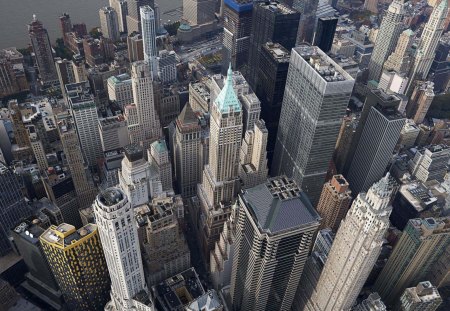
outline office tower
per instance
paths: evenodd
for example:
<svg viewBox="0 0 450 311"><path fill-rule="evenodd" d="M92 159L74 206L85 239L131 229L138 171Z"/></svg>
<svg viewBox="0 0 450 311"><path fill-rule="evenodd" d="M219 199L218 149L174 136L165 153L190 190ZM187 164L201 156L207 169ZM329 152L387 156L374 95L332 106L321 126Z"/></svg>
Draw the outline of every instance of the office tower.
<svg viewBox="0 0 450 311"><path fill-rule="evenodd" d="M385 233L389 226L389 216L391 212L390 200L393 190L393 181L388 174L370 188L367 193L363 192L359 193L339 228L314 293L308 303L314 310L349 310L353 305L373 267L380 253Z"/></svg>
<svg viewBox="0 0 450 311"><path fill-rule="evenodd" d="M158 114L161 125L164 128L168 126L173 121L174 121L180 112L180 95L176 87L173 87L169 85L163 85L162 81L154 82L155 103L155 107Z"/></svg>
<svg viewBox="0 0 450 311"><path fill-rule="evenodd" d="M332 48L331 49L331 53L335 55L342 55L342 56L350 58L354 56L356 50L356 46L353 41L350 40L344 37L340 38L337 38L333 40Z"/></svg>
<svg viewBox="0 0 450 311"><path fill-rule="evenodd" d="M0 256L4 256L12 249L8 238L10 235L9 230L21 219L30 216L33 212L27 204L21 191L21 186L19 183L18 176L9 168L0 162Z"/></svg>
<svg viewBox="0 0 450 311"><path fill-rule="evenodd" d="M128 119L128 123L131 141L133 143L142 144L143 148L148 148L152 142L162 136L162 132L159 119L155 107L154 88L152 78L150 71L151 66L144 61L142 61L132 63L131 70L132 85L135 110L136 120L132 120Z"/></svg>
<svg viewBox="0 0 450 311"><path fill-rule="evenodd" d="M388 95L380 90L374 90L372 94L381 98L377 105L371 108L365 123L361 124L363 128L359 141L353 141L356 149L347 174L347 179L354 194L367 191L371 185L383 176L392 157L393 153L406 119L399 114L397 110L399 102L399 98L394 95Z"/></svg>
<svg viewBox="0 0 450 311"><path fill-rule="evenodd" d="M198 82L192 83L192 81L189 85L189 102L193 111L197 111L203 113L207 113L209 110L211 99L211 93L210 89L206 83L202 82Z"/></svg>
<svg viewBox="0 0 450 311"><path fill-rule="evenodd" d="M90 310L94 311L104 307L108 300L108 295L110 287L110 280L103 250L97 226L93 224L89 224L77 230L74 226L64 223L57 226L52 226L40 235L39 239L43 250L68 307L73 310Z"/></svg>
<svg viewBox="0 0 450 311"><path fill-rule="evenodd" d="M20 296L18 295L13 286L12 286L6 281L2 279L0 279L0 298L2 302L1 306L3 310L1 311L5 311L9 310L15 306L16 306Z"/></svg>
<svg viewBox="0 0 450 311"><path fill-rule="evenodd" d="M414 85L414 80L418 79L422 80L426 79L435 56L436 49L439 43L439 40L444 30L444 26L448 13L448 1L440 1L440 4L434 8L430 17L426 24L421 36L417 49L414 61L410 75L410 90Z"/></svg>
<svg viewBox="0 0 450 311"><path fill-rule="evenodd" d="M133 98L132 83L131 78L128 73L124 73L119 75L110 77L107 79L108 93L109 100L115 102L123 109L127 105L133 103Z"/></svg>
<svg viewBox="0 0 450 311"><path fill-rule="evenodd" d="M442 299L436 287L432 285L429 281L418 282L417 286L405 289L405 290L400 298L400 311L414 311L418 310L429 311L433 311L437 309L442 302Z"/></svg>
<svg viewBox="0 0 450 311"><path fill-rule="evenodd" d="M255 90L259 79L258 74L260 66L261 51L266 42L280 43L286 50L290 51L295 45L300 17L300 13L283 4L273 1L267 2L260 2L254 3L252 19L252 32L250 38L248 65L248 69L246 69L246 79L252 88Z"/></svg>
<svg viewBox="0 0 450 311"><path fill-rule="evenodd" d="M369 11L375 14L378 14L378 6L379 0L365 0L364 3L364 9Z"/></svg>
<svg viewBox="0 0 450 311"><path fill-rule="evenodd" d="M199 310L218 311L222 311L224 307L216 292L212 290L205 291L198 275L194 268L190 268L164 280L158 284L152 287L152 294L155 298L155 304L158 310L172 311L179 310L194 311Z"/></svg>
<svg viewBox="0 0 450 311"><path fill-rule="evenodd" d="M8 107L10 114L10 120L12 121L12 125L15 143L12 147L11 151L13 155L15 160L20 160L28 155L32 154L30 138L27 129L24 124L22 120L21 106L17 100L10 100L8 103Z"/></svg>
<svg viewBox="0 0 450 311"><path fill-rule="evenodd" d="M60 309L63 303L62 296L57 283L54 277L48 262L44 254L39 238L43 234L45 230L31 221L26 220L18 223L11 230L11 234L14 240L14 243L17 248L27 267L28 271L25 275L25 281L20 285L25 289L38 297L42 297L41 300L45 303L56 309ZM39 222L38 218L33 221Z"/></svg>
<svg viewBox="0 0 450 311"><path fill-rule="evenodd" d="M263 120L257 120L254 125L254 129L247 130L243 139L240 152L240 165L238 174L241 180L242 188L251 188L265 182L268 176L267 155L266 147L267 147L268 132Z"/></svg>
<svg viewBox="0 0 450 311"><path fill-rule="evenodd" d="M75 83L75 76L74 74L72 61L70 61L66 59L62 59L58 58L60 59L56 59L55 64L59 82L61 89L62 94L65 94L65 86L68 84Z"/></svg>
<svg viewBox="0 0 450 311"><path fill-rule="evenodd" d="M157 62L158 52L156 45L156 40L155 17L154 10L148 5L140 7L140 10L142 34L144 55L144 61L149 65L151 74L153 79L156 80L158 72Z"/></svg>
<svg viewBox="0 0 450 311"><path fill-rule="evenodd" d="M154 8L154 0L127 0L128 14L126 18L127 28L128 33L130 34L134 32L142 33L141 32L141 16L140 7L145 6L149 6L153 8Z"/></svg>
<svg viewBox="0 0 450 311"><path fill-rule="evenodd" d="M437 47L436 51L436 55L430 69L430 74L432 74L432 79L434 83L434 90L438 93L445 91L450 79L450 66L448 66L447 56L449 55L450 51L450 42L440 41Z"/></svg>
<svg viewBox="0 0 450 311"><path fill-rule="evenodd" d="M73 60L72 63L73 70L76 84L87 80L87 71L85 65L85 61L83 60Z"/></svg>
<svg viewBox="0 0 450 311"><path fill-rule="evenodd" d="M187 21L192 25L200 25L211 22L215 17L215 6L216 4L214 0L183 0L183 19Z"/></svg>
<svg viewBox="0 0 450 311"><path fill-rule="evenodd" d="M357 128L359 121L359 115L350 114L349 116L344 116L336 143L335 147L335 151L333 157L333 161L335 166L338 173L343 173L344 171L345 164L347 160L350 149L351 143Z"/></svg>
<svg viewBox="0 0 450 311"><path fill-rule="evenodd" d="M210 128L209 159L208 164L204 166L203 172L202 183L198 185L198 189L197 194L199 198L201 214L204 219L206 226L200 237L203 254L206 261L209 259L209 252L214 248L215 242L219 239L221 230L230 213L230 207L235 199L239 188L238 166L239 164L239 152L241 144L243 124L242 108L236 93L233 88L233 72L229 67L227 77L223 87L211 106L210 111Z"/></svg>
<svg viewBox="0 0 450 311"><path fill-rule="evenodd" d="M322 192L316 209L322 219L321 222L321 228L331 228L333 232L337 232L341 222L344 218L350 206L352 198L348 183L343 175L334 175L330 181L324 184Z"/></svg>
<svg viewBox="0 0 450 311"><path fill-rule="evenodd" d="M163 50L159 52L158 67L159 72L158 73L159 78L164 84L169 83L176 82L177 78L177 66L176 52L172 51Z"/></svg>
<svg viewBox="0 0 450 311"><path fill-rule="evenodd" d="M115 42L120 39L119 22L118 15L115 9L111 7L107 6L100 8L99 12L100 20L100 24L102 33L105 38L108 38Z"/></svg>
<svg viewBox="0 0 450 311"><path fill-rule="evenodd" d="M418 124L423 123L429 108L430 107L435 95L434 90L434 83L429 81L424 81L422 82L418 82L414 88L413 92L409 101L406 107L406 113L407 117L411 118Z"/></svg>
<svg viewBox="0 0 450 311"><path fill-rule="evenodd" d="M58 82L58 78L54 62L50 40L47 31L44 27L41 21L37 19L36 15L33 15L33 20L28 26L28 30L36 61L41 81L43 85L50 85Z"/></svg>
<svg viewBox="0 0 450 311"><path fill-rule="evenodd" d="M256 85L255 93L261 102L261 117L265 122L268 132L268 143L267 147L269 167L271 166L275 145L283 98L289 64L290 54L286 49L279 44L268 42L263 45L261 52L258 84Z"/></svg>
<svg viewBox="0 0 450 311"><path fill-rule="evenodd" d="M447 171L447 164L450 158L450 147L446 145L442 144L443 145L433 145L419 149L415 152L414 158L409 161L409 168L412 176L424 183L431 180L436 180L440 182L444 181L444 177Z"/></svg>
<svg viewBox="0 0 450 311"><path fill-rule="evenodd" d="M150 177L150 165L144 158L143 153L143 149L137 145L132 144L124 147L125 156L122 161L122 167L119 173L119 184L121 189L126 195L131 206L134 207L147 203L151 195L151 189L149 189Z"/></svg>
<svg viewBox="0 0 450 311"><path fill-rule="evenodd" d="M179 223L184 217L184 210L183 202L180 196L175 197L155 198L147 205L140 206L135 209L138 226L138 231L143 232L139 235L141 244L143 248L143 261L146 268L147 276L148 286L153 286L166 279L191 267L190 256L190 251Z"/></svg>
<svg viewBox="0 0 450 311"><path fill-rule="evenodd" d="M173 136L174 143L172 147L174 158L174 173L178 190L181 195L185 198L191 197L196 194L197 184L201 183L201 175L204 159L207 155L203 153L204 145L203 136L206 126L202 126L200 114L193 111L190 103L188 102L180 113L175 122L175 130Z"/></svg>
<svg viewBox="0 0 450 311"><path fill-rule="evenodd" d="M387 309L385 305L382 301L378 293L372 293L352 310L357 311L386 311Z"/></svg>
<svg viewBox="0 0 450 311"><path fill-rule="evenodd" d="M128 9L127 0L109 0L109 6L113 8L116 12L117 13L119 28L120 33L127 32L127 23L126 18L128 14Z"/></svg>
<svg viewBox="0 0 450 311"><path fill-rule="evenodd" d="M233 263L231 287L232 310L290 310L310 247L314 235L319 225L320 217L310 203L305 193L301 191L294 181L283 176L270 179L265 183L243 191L238 197L239 213L237 221L235 248Z"/></svg>
<svg viewBox="0 0 450 311"><path fill-rule="evenodd" d="M410 219L386 264L375 283L374 288L381 296L386 305L395 305L403 292L408 286L413 286L425 278L433 265L441 256L450 242L450 227L448 218L429 218L421 219Z"/></svg>
<svg viewBox="0 0 450 311"><path fill-rule="evenodd" d="M372 80L379 81L384 63L392 52L393 52L403 28L402 20L404 15L404 5L403 0L395 0L390 4L385 16L384 16L382 20L369 64L368 68L369 72L368 81Z"/></svg>
<svg viewBox="0 0 450 311"><path fill-rule="evenodd" d="M143 304L139 310L148 311L153 311L152 303L148 296L144 274L136 222L133 208L124 192L118 188L109 188L98 195L93 205L95 215L98 224L100 237L103 245L107 264L111 281L111 300L105 308L110 307L111 310L131 310L139 304L135 304L138 297L144 297L148 304Z"/></svg>
<svg viewBox="0 0 450 311"><path fill-rule="evenodd" d="M228 64L230 63L235 70L240 70L243 65L245 65L248 59L248 55L252 23L252 18L253 0L228 0L223 2L223 7L224 33L223 37L224 53L224 64Z"/></svg>
<svg viewBox="0 0 450 311"><path fill-rule="evenodd" d="M23 55L15 48L8 48L0 50L0 97L6 97L20 92L29 90L29 86L25 75L25 71L23 61Z"/></svg>
<svg viewBox="0 0 450 311"><path fill-rule="evenodd" d="M272 166L271 175L285 174L293 178L302 188L308 196L313 204L317 203L334 149L341 124L354 84L354 79L328 56L318 48L303 44L293 49L291 53L290 65L286 85ZM318 81L312 85L311 81Z"/></svg>
<svg viewBox="0 0 450 311"><path fill-rule="evenodd" d="M84 161L80 146L80 143L78 139L79 135L75 129L75 125L72 118L68 115L57 115L56 118L61 141L63 147L65 158L69 167L78 203L79 209L83 209L91 205L95 197L97 191L89 179L85 168ZM67 210L67 214L63 213L65 221L70 221L77 225L80 224L80 218L74 210ZM98 140L95 144L99 144Z"/></svg>
<svg viewBox="0 0 450 311"><path fill-rule="evenodd" d="M100 141L102 148L103 152L106 152L120 149L130 144L128 132L128 125L122 114L111 117L103 118L99 119L98 128L100 135Z"/></svg>
<svg viewBox="0 0 450 311"><path fill-rule="evenodd" d="M140 61L144 60L143 43L142 37L141 34L137 33L131 33L127 38L128 58L130 62Z"/></svg>
<svg viewBox="0 0 450 311"><path fill-rule="evenodd" d="M92 95L88 81L86 81L79 83L75 83L66 85L67 103L72 115L80 141L81 148L89 166L94 168L97 164L97 160L102 157L101 145L98 143L100 140L97 124L98 124L98 118L97 109L93 95Z"/></svg>
<svg viewBox="0 0 450 311"><path fill-rule="evenodd" d="M248 130L252 130L254 127L256 121L260 119L260 115L261 107L260 102L258 98L254 92L252 88L244 77L241 72L234 71L232 74L232 88L236 94L239 101L241 105L242 110L243 124L243 134ZM220 93L226 83L226 78L221 75L214 75L211 80L211 83L209 83L210 92L213 99Z"/></svg>
<svg viewBox="0 0 450 311"><path fill-rule="evenodd" d="M292 2L291 6L301 14L300 21L298 28L297 43L306 42L312 42L312 38L314 31L314 25L317 9L319 4L319 0L288 0L290 1L285 0L285 2Z"/></svg>
<svg viewBox="0 0 450 311"><path fill-rule="evenodd" d="M162 191L167 192L173 191L172 168L171 161L169 157L169 151L165 139L161 139L152 143L150 147L147 151L148 155L147 157L149 162L151 166L156 168L156 171L161 181L162 187Z"/></svg>
<svg viewBox="0 0 450 311"><path fill-rule="evenodd" d="M331 229L323 229L318 231L315 243L310 255L306 261L304 269L302 273L292 307L292 311L299 311L308 310L306 307L308 301L311 297L313 293L325 264L335 236Z"/></svg>
<svg viewBox="0 0 450 311"><path fill-rule="evenodd" d="M329 16L327 17L320 17L317 21L317 26L314 35L313 41L313 45L317 46L326 53L330 51L332 46L335 32L338 20L338 18L333 16Z"/></svg>
<svg viewBox="0 0 450 311"><path fill-rule="evenodd" d="M410 50L414 40L414 32L410 29L405 29L400 35L395 49L393 53L389 56L384 64L383 68L387 70L392 70L400 74L404 74L408 72L410 65L411 58L410 57Z"/></svg>
<svg viewBox="0 0 450 311"><path fill-rule="evenodd" d="M409 119L407 119L405 124L402 129L400 133L400 138L398 144L399 146L400 144L400 149L404 149L402 150L408 149L414 146L417 138L420 132L419 128L413 120Z"/></svg>
<svg viewBox="0 0 450 311"><path fill-rule="evenodd" d="M72 32L72 26L71 19L68 13L64 13L59 17L60 23L60 25L61 33L64 40L66 36L66 33Z"/></svg>

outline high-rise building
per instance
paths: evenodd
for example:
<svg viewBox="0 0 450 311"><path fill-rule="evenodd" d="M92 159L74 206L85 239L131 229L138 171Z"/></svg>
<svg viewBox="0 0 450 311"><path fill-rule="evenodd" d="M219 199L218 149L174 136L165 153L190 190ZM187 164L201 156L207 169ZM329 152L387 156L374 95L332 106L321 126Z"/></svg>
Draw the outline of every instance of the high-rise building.
<svg viewBox="0 0 450 311"><path fill-rule="evenodd" d="M148 286L152 286L191 267L190 255L190 251L179 223L184 217L183 207L183 202L180 196L175 197L155 198L148 204L135 208L138 230L143 233L139 235L144 254L144 265L148 274Z"/></svg>
<svg viewBox="0 0 450 311"><path fill-rule="evenodd" d="M378 105L371 107L365 123L359 123L362 128L360 139L352 141L356 149L347 174L346 175L352 191L355 195L362 191L367 191L371 185L383 176L390 161L406 119L399 114L397 109L399 104L400 99L394 95L388 95L381 90L373 90L372 95L380 98Z"/></svg>
<svg viewBox="0 0 450 311"><path fill-rule="evenodd" d="M301 191L294 181L285 177L275 177L260 185L243 191L238 197L239 215L237 221L236 236L231 285L232 310L290 310L294 298L313 237L319 225L320 217L310 203L305 193Z"/></svg>
<svg viewBox="0 0 450 311"><path fill-rule="evenodd" d="M40 222L37 217L31 221L26 220L18 222L16 226L11 229L11 234L14 240L15 245L29 271L25 275L25 281L20 285L24 288L38 297L40 297L43 302L58 310L60 309L63 303L62 294L54 277L48 262L45 256L39 239L45 230L36 223Z"/></svg>
<svg viewBox="0 0 450 311"><path fill-rule="evenodd" d="M20 92L29 90L29 86L25 75L25 71L23 63L23 55L15 48L8 48L0 50L0 97L6 97Z"/></svg>
<svg viewBox="0 0 450 311"><path fill-rule="evenodd" d="M432 74L432 79L434 83L434 89L436 93L440 93L446 90L448 84L450 80L450 67L448 64L447 58L450 52L450 42L441 41L437 47L436 51L436 55L430 69L430 74Z"/></svg>
<svg viewBox="0 0 450 311"><path fill-rule="evenodd" d="M98 230L96 224L89 224L77 230L70 224L64 223L57 226L52 226L40 235L39 239L49 264L60 288L67 306L72 310L89 310L94 311L103 308L109 299L110 280L103 250Z"/></svg>
<svg viewBox="0 0 450 311"><path fill-rule="evenodd" d="M165 84L175 82L177 79L177 66L176 52L172 51L163 50L159 52L158 67L158 75L161 82Z"/></svg>
<svg viewBox="0 0 450 311"><path fill-rule="evenodd" d="M21 186L19 183L18 176L10 169L4 163L0 162L0 256L6 255L11 249L11 245L9 241L10 232L8 231L21 219L30 216L33 212L26 202L21 191Z"/></svg>
<svg viewBox="0 0 450 311"><path fill-rule="evenodd" d="M414 40L414 32L410 29L406 29L400 35L395 49L393 53L389 56L383 66L384 69L388 70L392 70L399 74L404 74L408 72L410 65L410 55L411 51L410 50Z"/></svg>
<svg viewBox="0 0 450 311"><path fill-rule="evenodd" d="M102 158L102 154L101 145L99 144L100 138L98 130L98 116L97 109L93 95L92 95L88 80L80 83L75 83L66 85L66 90L68 107L71 109L71 114L74 120L79 139L79 142L88 165L92 167L96 166L98 159Z"/></svg>
<svg viewBox="0 0 450 311"><path fill-rule="evenodd" d="M298 28L297 43L306 42L311 43L314 32L314 23L319 2L318 0L284 0L284 2L288 3L296 10L301 13L300 22Z"/></svg>
<svg viewBox="0 0 450 311"><path fill-rule="evenodd" d="M28 30L36 61L39 72L40 77L43 85L49 85L54 84L58 82L58 78L54 62L51 44L47 31L44 27L41 21L37 19L36 15L33 15L33 20L28 26Z"/></svg>
<svg viewBox="0 0 450 311"><path fill-rule="evenodd" d="M447 165L450 158L450 147L446 145L443 144L439 145L433 145L419 149L415 152L414 158L409 161L409 166L412 177L413 176L424 183L431 180L436 180L440 182L444 181L445 176L447 171Z"/></svg>
<svg viewBox="0 0 450 311"><path fill-rule="evenodd" d="M350 206L352 197L348 182L346 180L343 175L335 175L329 182L325 183L316 209L322 219L321 222L321 228L330 228L333 232L337 232L341 222L344 218Z"/></svg>
<svg viewBox="0 0 450 311"><path fill-rule="evenodd" d="M381 251L385 233L389 226L389 216L391 212L390 198L394 188L392 178L388 174L370 188L367 193L361 192L357 197L338 230L326 262L314 292L308 303L309 309L322 311L335 310L349 310L354 304Z"/></svg>
<svg viewBox="0 0 450 311"><path fill-rule="evenodd" d="M148 64L153 80L156 80L158 75L158 61L157 63L158 51L156 45L156 34L155 19L155 15L154 11L151 6L148 5L140 7L141 24L144 54L144 61Z"/></svg>
<svg viewBox="0 0 450 311"><path fill-rule="evenodd" d="M333 16L329 16L323 17L318 18L313 40L313 45L318 46L322 51L326 53L330 51L332 46L335 32L338 20L338 18Z"/></svg>
<svg viewBox="0 0 450 311"><path fill-rule="evenodd" d="M119 22L118 15L115 9L111 7L106 6L99 9L99 13L101 30L104 37L112 40L113 41L117 41L120 39Z"/></svg>
<svg viewBox="0 0 450 311"><path fill-rule="evenodd" d="M241 144L243 125L243 118L242 107L237 95L233 87L233 73L230 67L223 87L211 106L210 111L210 129L209 160L208 164L204 166L203 173L202 183L198 185L198 190L197 194L200 202L200 208L205 227L201 234L200 238L205 261L209 260L210 252L214 247L215 243L220 237L220 232L230 213L230 208L236 197L239 187L238 167L239 165L239 153Z"/></svg>
<svg viewBox="0 0 450 311"><path fill-rule="evenodd" d="M334 150L335 144L354 84L354 79L328 56L318 48L303 44L292 50L288 75L278 131L276 144L271 173L273 175L285 174L295 180L307 194L313 204L317 203Z"/></svg>
<svg viewBox="0 0 450 311"><path fill-rule="evenodd" d="M145 149L149 148L151 143L162 136L162 132L159 119L155 107L155 98L153 82L149 64L144 61L133 62L131 68L131 73L133 94L135 110L134 113L135 117L129 117L128 121L131 143L141 144Z"/></svg>
<svg viewBox="0 0 450 311"><path fill-rule="evenodd" d="M236 70L240 70L243 65L245 65L248 59L248 55L252 23L252 18L253 0L225 0L223 4L224 35L223 36L224 54L225 58L223 63L227 64L231 63L232 67Z"/></svg>
<svg viewBox="0 0 450 311"><path fill-rule="evenodd" d="M195 196L197 187L201 180L203 165L207 156L204 151L205 146L204 132L209 130L201 123L201 114L193 111L190 103L188 102L180 113L175 122L175 130L173 136L173 146L172 144L174 167L174 173L178 190L184 198Z"/></svg>
<svg viewBox="0 0 450 311"><path fill-rule="evenodd" d="M439 43L439 40L444 30L445 23L448 13L448 1L443 0L434 8L430 17L423 30L417 49L414 61L410 75L409 89L412 90L412 88L416 79L423 80L427 78L430 68L435 57L436 49Z"/></svg>
<svg viewBox="0 0 450 311"><path fill-rule="evenodd" d="M159 176L161 183L163 192L173 192L172 169L171 160L169 156L169 151L165 139L161 139L152 143L150 147L147 151L147 158L150 163L152 167L156 168L156 171Z"/></svg>
<svg viewBox="0 0 450 311"><path fill-rule="evenodd" d="M352 310L357 311L386 311L387 309L385 305L382 301L380 296L376 293L372 293Z"/></svg>
<svg viewBox="0 0 450 311"><path fill-rule="evenodd" d="M128 14L126 18L127 30L129 34L133 33L134 32L141 33L141 18L140 7L145 6L149 6L153 8L154 8L155 2L154 0L127 0L127 4Z"/></svg>
<svg viewBox="0 0 450 311"><path fill-rule="evenodd" d="M93 206L95 215L98 225L100 237L102 242L111 281L111 286L110 290L111 300L105 308L105 310L133 310L134 308L144 311L154 311L153 303L149 297L145 280L137 229L136 221L133 208L124 192L118 188L108 188L97 196Z"/></svg>
<svg viewBox="0 0 450 311"><path fill-rule="evenodd" d="M255 90L255 93L261 102L261 117L265 122L268 132L268 143L267 147L269 168L271 166L276 140L284 93L288 71L290 56L289 51L279 44L268 42L263 45L261 52L258 83Z"/></svg>
<svg viewBox="0 0 450 311"><path fill-rule="evenodd" d="M73 28L72 26L71 19L68 13L64 13L59 17L60 23L61 34L64 40L65 38L66 40L66 33L72 32Z"/></svg>
<svg viewBox="0 0 450 311"><path fill-rule="evenodd" d="M400 311L433 311L437 309L441 303L442 299L436 287L432 285L429 281L422 281L424 282L419 282L417 286L406 289L400 298Z"/></svg>
<svg viewBox="0 0 450 311"><path fill-rule="evenodd" d="M378 6L379 0L365 0L364 3L364 9L369 11L375 14L378 14Z"/></svg>
<svg viewBox="0 0 450 311"><path fill-rule="evenodd" d="M133 103L133 99L132 82L131 78L128 73L124 73L119 75L110 77L107 79L108 93L109 100L115 102L123 109L127 105Z"/></svg>
<svg viewBox="0 0 450 311"><path fill-rule="evenodd" d="M429 108L430 107L435 95L434 90L434 83L430 81L418 81L415 86L409 101L406 107L406 116L413 119L417 124L423 123Z"/></svg>
<svg viewBox="0 0 450 311"><path fill-rule="evenodd" d="M72 61L65 59L56 58L55 64L61 90L62 94L65 94L65 86L68 84L74 83L76 82L74 73Z"/></svg>
<svg viewBox="0 0 450 311"><path fill-rule="evenodd" d="M116 12L117 13L119 28L120 33L127 32L127 23L126 18L128 14L128 4L127 0L109 0L109 6L113 8Z"/></svg>
<svg viewBox="0 0 450 311"><path fill-rule="evenodd" d="M266 147L267 147L268 132L263 120L257 120L254 125L254 129L247 130L243 139L240 152L240 164L238 173L242 184L242 188L251 188L265 182L268 176L267 155Z"/></svg>
<svg viewBox="0 0 450 311"><path fill-rule="evenodd" d="M211 22L215 17L215 12L216 0L183 0L183 19L187 21L192 25L199 25Z"/></svg>
<svg viewBox="0 0 450 311"><path fill-rule="evenodd" d="M143 43L142 37L141 34L137 33L131 33L127 38L128 58L130 62L140 61L144 60Z"/></svg>
<svg viewBox="0 0 450 311"><path fill-rule="evenodd" d="M389 6L385 16L383 18L378 33L368 68L369 72L368 80L372 80L379 81L382 71L383 65L389 56L394 50L400 35L403 30L402 20L404 15L404 5L403 0L394 0Z"/></svg>
<svg viewBox="0 0 450 311"><path fill-rule="evenodd" d="M425 278L433 265L441 256L450 242L450 222L448 218L440 218L410 219L385 266L379 275L375 283L374 288L381 296L386 305L395 305L405 289L416 284Z"/></svg>
<svg viewBox="0 0 450 311"><path fill-rule="evenodd" d="M297 35L297 31L300 18L300 13L289 7L284 4L274 1L267 1L265 2L254 2L252 21L252 30L250 38L250 42L248 64L248 69L244 71L246 73L246 78L251 87L255 90L258 83L258 74L260 66L261 51L266 42L280 43L286 50L290 51L295 45Z"/></svg>
<svg viewBox="0 0 450 311"><path fill-rule="evenodd" d="M120 149L130 144L128 132L128 126L126 121L122 115L119 115L111 117L103 118L99 119L98 128L100 135L100 141L103 153Z"/></svg>

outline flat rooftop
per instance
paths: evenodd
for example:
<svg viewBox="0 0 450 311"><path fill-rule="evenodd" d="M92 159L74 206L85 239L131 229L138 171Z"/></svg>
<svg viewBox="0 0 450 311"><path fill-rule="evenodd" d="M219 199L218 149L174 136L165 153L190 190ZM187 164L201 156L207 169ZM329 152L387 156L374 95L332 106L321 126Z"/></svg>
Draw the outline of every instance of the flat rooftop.
<svg viewBox="0 0 450 311"><path fill-rule="evenodd" d="M73 104L80 104L82 103L94 101L94 97L91 93L90 87L88 81L82 81L84 82L68 84L65 87L69 102Z"/></svg>
<svg viewBox="0 0 450 311"><path fill-rule="evenodd" d="M267 1L259 3L255 3L255 5L258 5L265 9L270 10L270 11L281 15L296 14L300 14L299 12L282 3L280 3L276 1Z"/></svg>
<svg viewBox="0 0 450 311"><path fill-rule="evenodd" d="M97 226L93 224L88 224L80 229L76 230L74 226L66 223L61 224L57 226L53 225L42 234L40 238L49 244L51 244L59 248L64 248L73 244L78 241L82 241L88 235L96 230Z"/></svg>
<svg viewBox="0 0 450 311"><path fill-rule="evenodd" d="M268 42L264 44L263 48L270 53L274 60L275 60L280 63L288 63L290 59L290 52L281 45L277 43Z"/></svg>
<svg viewBox="0 0 450 311"><path fill-rule="evenodd" d="M114 84L125 83L130 83L131 85L131 78L129 74L127 73L123 73L125 74L122 74L114 76L108 78L108 82L110 82Z"/></svg>
<svg viewBox="0 0 450 311"><path fill-rule="evenodd" d="M306 195L297 185L294 181L283 176L270 179L265 183L246 190L240 195L251 211L258 226L262 231L274 234L320 222L320 217L314 209Z"/></svg>

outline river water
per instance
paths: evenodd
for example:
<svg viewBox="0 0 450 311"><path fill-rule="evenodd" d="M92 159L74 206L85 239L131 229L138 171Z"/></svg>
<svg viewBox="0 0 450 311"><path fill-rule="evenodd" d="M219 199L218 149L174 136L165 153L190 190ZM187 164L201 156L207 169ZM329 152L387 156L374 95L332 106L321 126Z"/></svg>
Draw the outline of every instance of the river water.
<svg viewBox="0 0 450 311"><path fill-rule="evenodd" d="M4 48L14 46L20 48L28 46L29 40L27 29L27 25L32 19L33 14L37 15L38 19L42 21L49 34L51 42L55 42L56 38L61 37L59 25L59 17L63 12L67 12L71 17L72 23L86 23L88 30L99 25L99 8L108 4L108 0L0 0L0 48ZM161 15L161 19L164 24L169 20L174 21L179 19L180 15L179 11L174 11L182 6L182 0L155 0L159 4Z"/></svg>

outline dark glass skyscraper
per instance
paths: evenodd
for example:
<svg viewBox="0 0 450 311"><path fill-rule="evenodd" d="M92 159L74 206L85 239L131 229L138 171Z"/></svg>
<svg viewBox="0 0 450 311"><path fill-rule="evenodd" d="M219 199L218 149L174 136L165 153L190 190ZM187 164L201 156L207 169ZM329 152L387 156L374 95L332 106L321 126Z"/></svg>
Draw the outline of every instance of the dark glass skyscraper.
<svg viewBox="0 0 450 311"><path fill-rule="evenodd" d="M445 42L441 41L438 46L436 52L435 58L431 66L430 73L432 76L434 84L434 92L437 93L444 92L447 86L450 79L450 63L447 59L450 52L450 43Z"/></svg>
<svg viewBox="0 0 450 311"><path fill-rule="evenodd" d="M243 72L246 73L246 79L252 88L256 89L260 64L260 56L263 45L267 42L279 43L289 51L295 46L299 21L300 17L300 13L289 7L276 1L256 2L253 7L252 24L252 33L250 38L249 59L248 64L249 68Z"/></svg>
<svg viewBox="0 0 450 311"><path fill-rule="evenodd" d="M334 17L320 17L317 22L317 26L314 37L313 44L314 45L318 46L321 50L328 53L331 49L338 20L338 18Z"/></svg>

